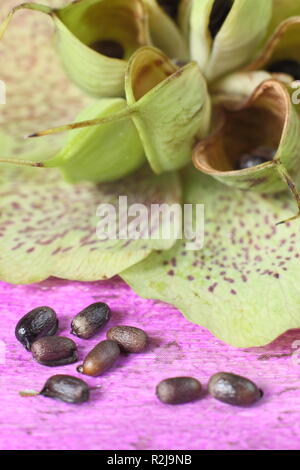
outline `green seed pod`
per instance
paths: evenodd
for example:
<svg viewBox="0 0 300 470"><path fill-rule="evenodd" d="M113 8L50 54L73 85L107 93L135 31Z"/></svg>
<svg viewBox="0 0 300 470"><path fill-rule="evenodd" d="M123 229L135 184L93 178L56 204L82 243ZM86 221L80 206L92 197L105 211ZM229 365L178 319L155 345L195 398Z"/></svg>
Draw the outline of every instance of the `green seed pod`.
<svg viewBox="0 0 300 470"><path fill-rule="evenodd" d="M280 23L263 47L256 56L254 60L244 69L248 71L262 69L267 70L273 74L285 74L290 76L291 80L300 80L300 4L298 7L298 15L287 19Z"/></svg>
<svg viewBox="0 0 300 470"><path fill-rule="evenodd" d="M76 130L68 135L67 141L62 149L57 155L43 163L44 168L59 167L67 181L74 183L82 181L99 182L110 182L121 178L131 173L139 167L146 161L142 144L136 129L130 118L119 121L104 124L100 126L94 126ZM104 99L96 102L86 109L77 117L77 121L100 119L104 120L126 109L126 100L119 98Z"/></svg>
<svg viewBox="0 0 300 470"><path fill-rule="evenodd" d="M127 60L135 50L143 45L151 43L148 29L147 12L144 7L142 0L86 0L79 0L65 7L58 9L52 9L46 6L32 3L25 3L14 8L0 27L0 39L4 33L14 13L23 8L40 11L51 16L55 25L55 43L58 53L69 76L77 85L89 94L96 97L118 97L124 95L124 76Z"/></svg>
<svg viewBox="0 0 300 470"><path fill-rule="evenodd" d="M263 193L275 193L285 190L288 186L296 200L300 211L300 199L294 181L300 183L300 155L300 122L295 108L292 104L286 87L277 80L267 80L260 85L247 102L232 110L224 112L224 118L216 131L208 138L197 144L194 150L193 160L196 168L214 177L224 183L245 190L251 190ZM247 155L252 158L257 156L265 161L261 164L241 169L240 160Z"/></svg>
<svg viewBox="0 0 300 470"><path fill-rule="evenodd" d="M162 2L158 0L143 0L146 7L149 13L149 25L151 37L155 45L166 53L169 57L183 60L188 59L189 56L187 44L184 39L182 34L172 19L167 14L169 10L163 8ZM175 0L170 0L173 5L180 3ZM173 6L172 12L177 11Z"/></svg>
<svg viewBox="0 0 300 470"><path fill-rule="evenodd" d="M154 172L159 173L179 169L191 161L192 149L196 139L205 137L209 132L211 109L206 83L197 64L193 62L179 69L158 49L147 47L138 50L129 61L126 77L126 88L127 108L123 99L100 101L83 114L89 119L35 133L29 137L36 137L74 129L96 127L92 130L79 131L76 137L71 136L70 140L58 156L46 162L32 165L47 167L59 166L71 182L83 179L90 181L109 181L129 173L143 162L143 151ZM119 109L113 112L112 108L103 107L102 103L118 105ZM32 164L32 163L9 160L10 163ZM124 155L129 155L129 161L124 160ZM100 107L101 111L96 119L95 116ZM124 129L127 125L127 137Z"/></svg>
<svg viewBox="0 0 300 470"><path fill-rule="evenodd" d="M272 12L272 0L205 0L193 2L190 19L190 38L191 58L197 61L208 80L212 81L235 69L247 64L251 60L265 36Z"/></svg>
<svg viewBox="0 0 300 470"><path fill-rule="evenodd" d="M125 80L125 88L128 105L135 110L132 117L144 146L147 158L154 172L158 173L179 169L191 160L191 149L196 137L202 138L207 135L209 129L211 112L210 101L205 81L197 64L193 62L181 68L177 68L164 54L155 48L144 47L134 54L129 63Z"/></svg>

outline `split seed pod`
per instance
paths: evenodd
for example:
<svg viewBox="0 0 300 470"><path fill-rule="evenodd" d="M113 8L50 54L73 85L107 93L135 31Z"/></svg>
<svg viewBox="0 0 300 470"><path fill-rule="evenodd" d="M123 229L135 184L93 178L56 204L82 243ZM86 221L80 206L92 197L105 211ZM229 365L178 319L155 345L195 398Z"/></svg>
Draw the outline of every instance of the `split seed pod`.
<svg viewBox="0 0 300 470"><path fill-rule="evenodd" d="M31 137L41 136L72 129L96 126L95 131L86 131L83 138L80 130L77 137L70 137L70 142L57 158L34 166L60 166L71 181L82 179L97 181L106 181L119 178L121 173L127 174L143 162L143 150L151 167L155 173L177 170L191 161L192 149L196 139L205 137L209 131L211 111L210 101L206 84L198 65L194 61L181 68L176 67L159 49L145 47L138 50L129 61L125 83L127 107L123 107L119 99L118 104L121 109L117 112L105 111L99 118L87 120L32 134ZM131 136L125 136L120 120L125 120L127 127L131 129ZM98 126L111 124L110 131L107 135L106 130L98 131ZM91 117L97 106L102 106L101 102L86 113ZM130 161L123 161L125 154L129 156ZM108 161L111 167L104 168ZM133 120L135 128L130 128ZM137 129L138 137L133 131ZM106 173L113 169L109 175Z"/></svg>
<svg viewBox="0 0 300 470"><path fill-rule="evenodd" d="M208 80L212 81L231 71L249 63L265 36L272 12L272 0L201 0L192 3L190 22L190 38L191 58L197 61Z"/></svg>
<svg viewBox="0 0 300 470"><path fill-rule="evenodd" d="M300 139L300 122L295 108L292 104L286 87L281 83L275 80L268 80L259 86L247 102L239 106L233 111L224 110L224 119L218 129L208 138L197 144L194 150L193 161L196 167L203 172L212 176L224 183L245 190L251 190L263 193L276 193L289 188L296 200L300 211L300 199L295 184L300 183ZM260 165L238 170L240 158L245 154L256 155L261 151L265 154L268 149L271 158Z"/></svg>
<svg viewBox="0 0 300 470"><path fill-rule="evenodd" d="M51 16L55 25L55 45L64 66L71 79L81 88L91 95L98 97L116 97L124 95L124 77L127 61L134 51L143 45L152 43L149 36L147 17L147 13L141 0L84 0L80 0L60 9L52 9L42 5L31 3L25 3L14 8L0 27L0 39L4 33L11 18L17 10L24 8L40 11Z"/></svg>
<svg viewBox="0 0 300 470"><path fill-rule="evenodd" d="M295 16L288 18L279 24L264 46L256 56L254 60L247 66L245 70L254 70L263 69L267 70L273 74L285 74L290 76L292 80L300 80L300 4L298 7L298 16Z"/></svg>

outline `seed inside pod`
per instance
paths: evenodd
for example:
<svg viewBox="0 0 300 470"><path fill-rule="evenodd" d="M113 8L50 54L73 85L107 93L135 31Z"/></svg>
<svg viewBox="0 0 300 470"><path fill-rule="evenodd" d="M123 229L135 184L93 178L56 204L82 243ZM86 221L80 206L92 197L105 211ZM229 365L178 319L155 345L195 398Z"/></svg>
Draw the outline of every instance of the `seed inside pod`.
<svg viewBox="0 0 300 470"><path fill-rule="evenodd" d="M169 16L175 20L177 19L178 14L178 10L180 2L180 0L158 0L158 3L161 7Z"/></svg>
<svg viewBox="0 0 300 470"><path fill-rule="evenodd" d="M287 74L291 76L296 80L300 80L300 62L293 60L290 59L286 60L276 61L269 66L267 70L272 73L282 73Z"/></svg>
<svg viewBox="0 0 300 470"><path fill-rule="evenodd" d="M75 362L78 360L77 347L75 343L70 339L65 337L53 336L41 338L33 343L31 349L32 354L34 359L41 364L48 366L57 366L70 364Z"/></svg>
<svg viewBox="0 0 300 470"><path fill-rule="evenodd" d="M92 304L77 314L74 318L71 325L71 333L81 338L86 339L90 338L98 332L109 320L111 316L111 311L108 305L101 302L96 303Z"/></svg>
<svg viewBox="0 0 300 470"><path fill-rule="evenodd" d="M128 326L117 326L111 328L107 333L107 337L108 339L116 342L119 346L121 351L132 353L138 353L144 350L146 346L148 338L145 332L139 328Z"/></svg>
<svg viewBox="0 0 300 470"><path fill-rule="evenodd" d="M234 0L215 0L213 6L209 22L209 28L212 38L214 39L220 30L224 23L227 17L230 12L234 2Z"/></svg>
<svg viewBox="0 0 300 470"><path fill-rule="evenodd" d="M215 398L226 403L238 406L244 406L251 405L262 397L262 391L251 381L247 378L230 373L225 373L223 372L215 374L210 378L208 386L209 393Z"/></svg>
<svg viewBox="0 0 300 470"><path fill-rule="evenodd" d="M125 55L125 52L123 46L118 42L113 40L104 39L95 41L89 45L89 47L105 56L118 59L123 59Z"/></svg>
<svg viewBox="0 0 300 470"><path fill-rule="evenodd" d="M201 383L197 379L190 377L176 377L163 380L157 385L156 390L156 394L159 400L164 403L169 404L177 404L190 402L199 399L201 395L202 391Z"/></svg>
<svg viewBox="0 0 300 470"><path fill-rule="evenodd" d="M23 344L27 350L30 350L33 342L42 337L54 335L57 331L58 327L58 320L55 311L49 307L44 306L42 307L38 307L34 309L21 318L16 327L15 331L15 335L19 342Z"/></svg>
<svg viewBox="0 0 300 470"><path fill-rule="evenodd" d="M66 375L56 375L49 378L45 384L40 394L44 396L60 400L69 403L81 403L85 402L89 400L89 388L87 384L82 380L78 378L72 376Z"/></svg>
<svg viewBox="0 0 300 470"><path fill-rule="evenodd" d="M276 153L276 150L266 147L259 147L247 153L243 154L240 158L237 167L238 171L239 170L250 168L267 162L272 160Z"/></svg>
<svg viewBox="0 0 300 470"><path fill-rule="evenodd" d="M120 349L117 343L113 341L109 340L104 340L95 346L86 357L82 365L77 368L78 371L84 374L92 376L98 376L102 374L114 364L118 358L120 354Z"/></svg>

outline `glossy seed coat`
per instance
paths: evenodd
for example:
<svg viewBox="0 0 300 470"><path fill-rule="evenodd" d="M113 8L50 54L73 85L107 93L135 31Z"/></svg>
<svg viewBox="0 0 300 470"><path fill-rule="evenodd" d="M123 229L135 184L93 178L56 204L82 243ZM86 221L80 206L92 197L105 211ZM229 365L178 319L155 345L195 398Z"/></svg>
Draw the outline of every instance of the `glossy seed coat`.
<svg viewBox="0 0 300 470"><path fill-rule="evenodd" d="M144 350L147 344L148 338L146 333L142 330L138 328L129 326L117 326L111 328L107 333L107 338L117 343L122 351L130 353L138 353Z"/></svg>
<svg viewBox="0 0 300 470"><path fill-rule="evenodd" d="M187 403L196 400L200 398L202 392L202 388L201 384L197 379L190 377L176 377L163 380L157 385L156 390L156 394L159 400L164 403L169 404L176 404Z"/></svg>
<svg viewBox="0 0 300 470"><path fill-rule="evenodd" d="M52 367L53 366L58 366L70 364L76 362L78 359L77 347L75 343L70 339L65 337L55 336L47 337L41 338L33 343L31 350L34 359L41 364Z"/></svg>
<svg viewBox="0 0 300 470"><path fill-rule="evenodd" d="M233 0L215 0L212 10L209 23L209 28L212 38L214 39L220 30L232 8L233 4Z"/></svg>
<svg viewBox="0 0 300 470"><path fill-rule="evenodd" d="M248 153L243 154L240 158L238 164L237 169L241 170L253 167L267 162L272 160L276 153L276 150L266 147L259 147Z"/></svg>
<svg viewBox="0 0 300 470"><path fill-rule="evenodd" d="M99 40L90 44L90 47L97 52L98 52L108 57L119 59L123 59L125 54L125 52L123 46L119 43L115 41L111 40Z"/></svg>
<svg viewBox="0 0 300 470"><path fill-rule="evenodd" d="M92 304L77 314L74 318L71 325L71 333L79 337L84 339L88 339L95 335L109 320L111 316L111 311L108 305L99 301L98 303Z"/></svg>
<svg viewBox="0 0 300 470"><path fill-rule="evenodd" d="M57 331L58 327L58 320L55 312L52 308L45 306L41 306L43 307L38 307L32 310L22 317L18 323L15 329L15 335L19 342L24 345L27 350L30 350L33 342L42 337L50 336L54 335Z"/></svg>
<svg viewBox="0 0 300 470"><path fill-rule="evenodd" d="M262 392L253 382L246 378L241 376L230 373L221 372L214 375L209 379L208 390L211 395L218 400L232 405L241 406L245 406L253 404L262 397Z"/></svg>
<svg viewBox="0 0 300 470"><path fill-rule="evenodd" d="M44 396L60 400L69 403L81 403L85 402L89 400L89 388L87 384L82 380L78 378L72 376L66 375L56 375L49 378L45 384L40 394Z"/></svg>
<svg viewBox="0 0 300 470"><path fill-rule="evenodd" d="M77 370L83 374L92 376L96 377L102 374L114 364L120 355L120 349L117 343L113 341L109 340L104 340L95 346L86 357L82 365Z"/></svg>

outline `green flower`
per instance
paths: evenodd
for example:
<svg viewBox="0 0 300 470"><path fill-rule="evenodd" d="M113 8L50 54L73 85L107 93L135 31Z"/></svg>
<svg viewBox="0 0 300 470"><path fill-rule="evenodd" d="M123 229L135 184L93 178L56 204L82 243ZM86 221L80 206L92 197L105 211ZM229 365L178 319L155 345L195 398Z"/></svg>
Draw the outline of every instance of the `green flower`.
<svg viewBox="0 0 300 470"><path fill-rule="evenodd" d="M300 56L299 48L300 0L268 0L183 0L174 2L149 0L83 0L72 3L48 0L48 7L27 3L21 7L40 11L22 13L22 28L14 21L0 45L7 87L7 105L2 108L1 144L3 161L22 163L23 167L4 164L1 171L0 278L11 283L37 282L51 275L68 279L89 280L104 279L118 274L142 296L161 299L177 306L189 320L202 325L230 344L244 347L266 344L285 330L300 327L298 277L300 253L298 249L300 220L276 226L277 221L289 219L293 213L293 203L285 190L288 186L298 204L300 116L290 98L291 82L296 79ZM117 207L119 195L128 195L129 202L205 204L205 245L200 251L188 251L187 240L176 241L176 236L169 240L98 240L95 233L97 204L105 201ZM55 32L54 49L49 38L50 24L40 16L41 11L54 20ZM1 11L3 18L13 2L5 0ZM23 140L19 137L33 133L45 137ZM2 36L11 18L12 13L0 29ZM69 78L59 69L58 56ZM246 158L248 167L241 167L241 161ZM64 142L63 130L70 130Z"/></svg>

